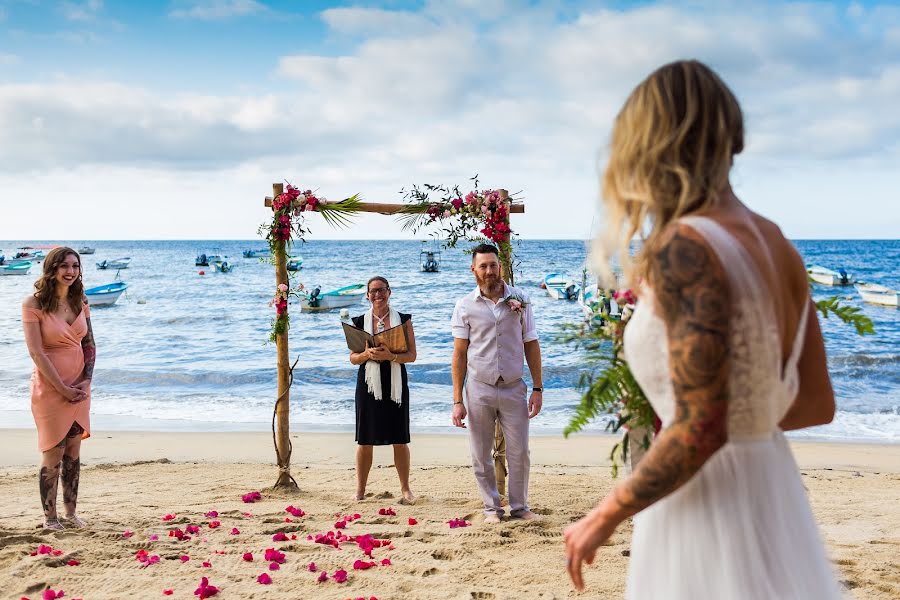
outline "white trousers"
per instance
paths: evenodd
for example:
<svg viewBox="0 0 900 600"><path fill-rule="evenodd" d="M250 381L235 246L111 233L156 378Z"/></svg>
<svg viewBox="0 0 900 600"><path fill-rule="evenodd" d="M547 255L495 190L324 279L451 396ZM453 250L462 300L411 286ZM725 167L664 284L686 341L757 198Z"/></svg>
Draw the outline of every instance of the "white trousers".
<svg viewBox="0 0 900 600"><path fill-rule="evenodd" d="M495 436L495 423L498 417L506 442L506 453L508 465L508 483L507 487L510 506L510 513L514 516L528 509L527 499L530 459L528 446L529 438L529 423L526 398L527 386L523 378L511 383L499 382L495 385L487 384L468 377L465 386L470 447L474 472L484 506L485 514L503 515L505 511L501 508L492 453Z"/></svg>

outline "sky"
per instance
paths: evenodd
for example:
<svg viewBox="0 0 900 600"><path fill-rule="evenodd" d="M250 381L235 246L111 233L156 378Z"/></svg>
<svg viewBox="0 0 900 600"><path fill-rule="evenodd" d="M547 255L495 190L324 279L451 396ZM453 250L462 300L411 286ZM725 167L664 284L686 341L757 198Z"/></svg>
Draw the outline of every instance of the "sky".
<svg viewBox="0 0 900 600"><path fill-rule="evenodd" d="M506 188L526 203L525 215L514 215L512 225L524 238L587 238L600 224L599 187L612 121L630 91L656 67L676 59L695 58L710 64L737 94L746 118L746 149L736 160L731 183L747 205L779 223L790 238L899 238L900 223L900 4L893 2L608 2L485 0L349 2L241 0L103 1L0 0L0 239L252 239L269 213L262 203L274 182L287 181L334 200L358 193L373 202L400 202L402 189L430 183L466 186L477 173L482 187ZM348 230L333 230L314 215L309 221L315 238L409 238L390 216L364 215Z"/></svg>

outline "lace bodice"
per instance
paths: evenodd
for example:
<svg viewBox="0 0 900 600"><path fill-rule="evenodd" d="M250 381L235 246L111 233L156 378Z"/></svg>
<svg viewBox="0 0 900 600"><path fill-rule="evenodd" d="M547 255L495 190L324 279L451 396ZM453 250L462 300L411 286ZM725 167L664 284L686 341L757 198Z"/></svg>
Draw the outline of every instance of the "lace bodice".
<svg viewBox="0 0 900 600"><path fill-rule="evenodd" d="M784 363L778 330L772 314L772 301L757 267L741 244L720 225L707 217L686 217L679 221L693 228L704 237L718 256L728 275L733 301L731 325L728 431L730 441L751 440L769 435L775 430L796 396L799 384L797 365L804 335L809 307L804 305L790 357ZM651 289L646 291L627 326L624 335L624 354L636 379L646 394L665 427L673 421L675 414L674 391L670 377L667 335L664 322L655 312Z"/></svg>

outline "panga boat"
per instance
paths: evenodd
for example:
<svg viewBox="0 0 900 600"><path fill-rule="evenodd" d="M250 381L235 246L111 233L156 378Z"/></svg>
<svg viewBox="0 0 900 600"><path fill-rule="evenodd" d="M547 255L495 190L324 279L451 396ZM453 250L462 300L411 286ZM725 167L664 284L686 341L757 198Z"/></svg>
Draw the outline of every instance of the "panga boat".
<svg viewBox="0 0 900 600"><path fill-rule="evenodd" d="M267 247L262 249L248 249L243 251L242 254L244 258L260 258L271 257L271 252Z"/></svg>
<svg viewBox="0 0 900 600"><path fill-rule="evenodd" d="M91 255L95 253L95 248L89 247L90 246L86 246L78 248L78 253L81 255Z"/></svg>
<svg viewBox="0 0 900 600"><path fill-rule="evenodd" d="M846 286L854 283L855 277L849 274L842 268L836 271L817 265L812 265L807 267L807 272L810 279L819 284L834 286Z"/></svg>
<svg viewBox="0 0 900 600"><path fill-rule="evenodd" d="M235 266L231 264L226 260L220 261L212 262L213 267L216 272L228 273L232 271Z"/></svg>
<svg viewBox="0 0 900 600"><path fill-rule="evenodd" d="M293 257L289 257L286 264L287 271L297 271L301 269L303 264L303 258L299 256L295 256Z"/></svg>
<svg viewBox="0 0 900 600"><path fill-rule="evenodd" d="M435 245L430 248L427 247L427 242L423 240L420 255L420 271L428 273L436 273L440 271L441 263L441 256L439 248Z"/></svg>
<svg viewBox="0 0 900 600"><path fill-rule="evenodd" d="M129 257L123 257L115 259L106 260L96 263L98 269L102 270L111 269L127 269L133 259Z"/></svg>
<svg viewBox="0 0 900 600"><path fill-rule="evenodd" d="M855 286L858 292L864 301L870 303L891 306L900 306L900 292L882 285L861 282Z"/></svg>
<svg viewBox="0 0 900 600"><path fill-rule="evenodd" d="M351 306L357 304L366 294L366 284L355 284L324 293L321 293L319 287L314 288L313 290L302 295L300 300L301 308L301 312L308 312L329 310Z"/></svg>
<svg viewBox="0 0 900 600"><path fill-rule="evenodd" d="M128 286L126 282L115 282L103 285L87 289L83 292L88 299L88 302L91 307L102 306L107 306L115 304L118 299Z"/></svg>
<svg viewBox="0 0 900 600"><path fill-rule="evenodd" d="M4 265L0 265L0 276L15 275L27 275L31 269L31 262L20 262L18 263Z"/></svg>
<svg viewBox="0 0 900 600"><path fill-rule="evenodd" d="M561 274L557 273L552 273L545 276L543 286L550 297L559 300L576 301L580 292L580 286L573 281L569 280Z"/></svg>

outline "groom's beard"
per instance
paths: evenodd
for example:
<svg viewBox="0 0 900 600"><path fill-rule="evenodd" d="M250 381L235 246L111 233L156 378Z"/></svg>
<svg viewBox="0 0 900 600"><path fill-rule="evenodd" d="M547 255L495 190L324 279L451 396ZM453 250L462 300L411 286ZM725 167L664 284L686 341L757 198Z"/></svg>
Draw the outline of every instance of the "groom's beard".
<svg viewBox="0 0 900 600"><path fill-rule="evenodd" d="M498 276L489 276L481 277L476 274L476 282L483 293L489 294L493 293L494 294L502 293L503 289L503 280Z"/></svg>

